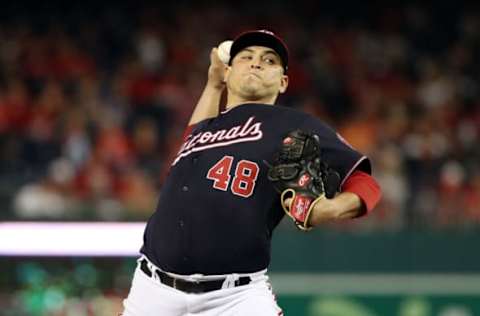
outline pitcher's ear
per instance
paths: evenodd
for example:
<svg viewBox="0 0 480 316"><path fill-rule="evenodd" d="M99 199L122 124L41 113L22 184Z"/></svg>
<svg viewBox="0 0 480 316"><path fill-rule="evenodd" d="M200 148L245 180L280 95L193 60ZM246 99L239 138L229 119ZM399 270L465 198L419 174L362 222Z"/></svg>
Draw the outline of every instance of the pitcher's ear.
<svg viewBox="0 0 480 316"><path fill-rule="evenodd" d="M281 79L281 81L279 89L279 93L284 93L287 89L289 82L289 77L287 75L283 75Z"/></svg>

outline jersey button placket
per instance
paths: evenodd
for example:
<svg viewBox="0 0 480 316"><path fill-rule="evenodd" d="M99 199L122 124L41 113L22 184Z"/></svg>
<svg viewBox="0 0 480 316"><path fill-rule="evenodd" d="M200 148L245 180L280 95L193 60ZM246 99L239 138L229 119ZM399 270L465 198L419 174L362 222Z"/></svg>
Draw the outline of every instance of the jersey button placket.
<svg viewBox="0 0 480 316"><path fill-rule="evenodd" d="M196 165L197 164L199 159L200 153L193 153L190 158L191 163L192 165Z"/></svg>
<svg viewBox="0 0 480 316"><path fill-rule="evenodd" d="M179 219L177 223L180 230L181 230L185 233L186 233L185 228L185 223L183 219ZM184 192L185 193L189 191L189 187L187 185L183 185L181 189L183 193ZM187 261L187 257L185 256L183 256L183 261L185 262Z"/></svg>

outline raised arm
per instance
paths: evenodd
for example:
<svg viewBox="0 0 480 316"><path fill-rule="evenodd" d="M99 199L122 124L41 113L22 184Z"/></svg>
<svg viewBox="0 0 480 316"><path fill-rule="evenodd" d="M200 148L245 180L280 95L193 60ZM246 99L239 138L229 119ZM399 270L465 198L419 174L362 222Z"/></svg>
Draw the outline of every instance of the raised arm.
<svg viewBox="0 0 480 316"><path fill-rule="evenodd" d="M212 48L210 55L210 64L208 72L208 79L206 85L189 121L189 125L193 125L203 120L218 116L222 93L225 87L224 76L227 67L219 58L217 52L217 48Z"/></svg>

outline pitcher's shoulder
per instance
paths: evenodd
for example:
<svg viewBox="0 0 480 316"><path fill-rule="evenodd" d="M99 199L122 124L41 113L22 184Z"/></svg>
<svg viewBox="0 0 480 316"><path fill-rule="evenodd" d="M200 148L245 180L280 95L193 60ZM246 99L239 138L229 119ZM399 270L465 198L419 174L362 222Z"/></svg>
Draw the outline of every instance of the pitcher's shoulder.
<svg viewBox="0 0 480 316"><path fill-rule="evenodd" d="M310 115L298 109L281 105L274 105L254 104L250 104L243 107L244 110L255 112L261 114L270 115L274 117L286 116L292 118L298 119L299 120L303 120L307 119Z"/></svg>

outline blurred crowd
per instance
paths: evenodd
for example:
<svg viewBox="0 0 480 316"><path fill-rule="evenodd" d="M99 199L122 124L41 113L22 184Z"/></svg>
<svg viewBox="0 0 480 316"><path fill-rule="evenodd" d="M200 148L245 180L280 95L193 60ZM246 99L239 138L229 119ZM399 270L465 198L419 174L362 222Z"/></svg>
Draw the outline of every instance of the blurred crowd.
<svg viewBox="0 0 480 316"><path fill-rule="evenodd" d="M480 222L480 62L480 11L470 7L440 8L406 5L395 8L371 8L359 4L348 9L337 7L319 8L315 1L307 1L301 6L280 2L190 5L185 0L160 7L138 6L48 8L25 13L13 5L7 7L0 20L0 179L0 220L145 220L153 212L158 194L172 158L180 144L183 130L206 81L210 48L241 31L256 28L269 28L285 38L291 52L290 88L277 102L311 113L332 125L356 148L371 157L375 175L383 188L383 199L372 215L360 224L366 229L389 230L416 228L476 228Z"/></svg>

